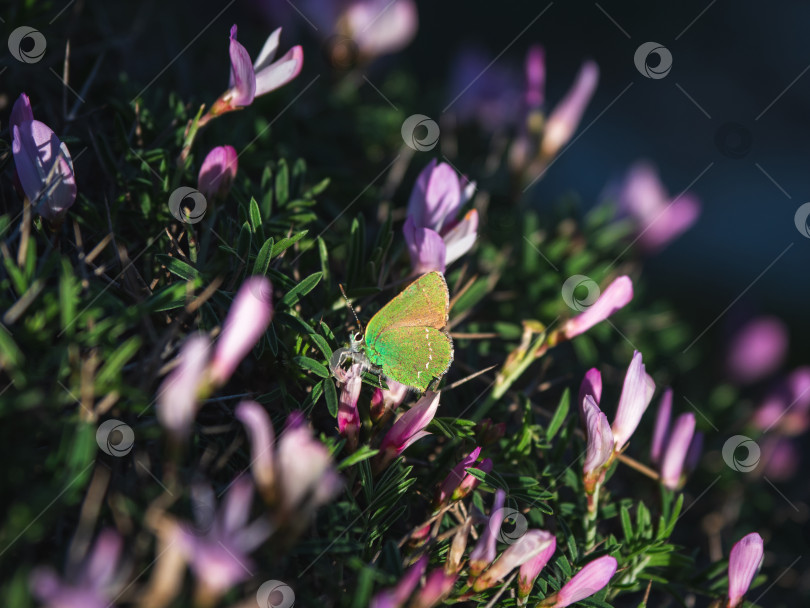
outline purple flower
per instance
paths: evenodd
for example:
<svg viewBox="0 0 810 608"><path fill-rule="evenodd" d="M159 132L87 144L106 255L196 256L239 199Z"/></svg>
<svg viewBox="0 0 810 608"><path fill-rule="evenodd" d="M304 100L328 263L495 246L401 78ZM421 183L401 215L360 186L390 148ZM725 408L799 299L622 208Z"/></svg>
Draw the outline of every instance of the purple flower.
<svg viewBox="0 0 810 608"><path fill-rule="evenodd" d="M674 199L670 199L653 165L641 162L632 166L623 182L614 195L619 207L620 213L631 216L637 225L639 243L644 249L653 251L661 248L685 231L696 221L700 213L700 201L690 193L684 193Z"/></svg>
<svg viewBox="0 0 810 608"><path fill-rule="evenodd" d="M528 108L537 108L543 106L544 96L546 71L545 64L545 55L543 47L539 45L533 45L528 50L525 61L525 74L526 78L525 97L525 103Z"/></svg>
<svg viewBox="0 0 810 608"><path fill-rule="evenodd" d="M343 13L341 22L346 28L345 34L355 42L362 57L370 59L378 56L397 52L407 46L415 36L418 29L418 12L414 0L353 0Z"/></svg>
<svg viewBox="0 0 810 608"><path fill-rule="evenodd" d="M761 461L764 465L763 474L771 481L786 481L793 477L798 471L802 456L793 440L778 436L765 436L761 449Z"/></svg>
<svg viewBox="0 0 810 608"><path fill-rule="evenodd" d="M501 555L486 571L483 575L476 580L473 587L475 591L481 591L490 587L500 581L514 569L521 566L538 557L545 560L537 571L542 568L554 552L556 540L553 534L543 530L529 530L505 550Z"/></svg>
<svg viewBox="0 0 810 608"><path fill-rule="evenodd" d="M458 577L457 574L448 573L442 568L436 568L427 575L425 585L417 592L411 605L411 608L431 608L443 600L451 591Z"/></svg>
<svg viewBox="0 0 810 608"><path fill-rule="evenodd" d="M601 399L602 389L602 381L601 372L596 368L590 368L585 374L580 387L578 401L581 409L583 407L585 396L592 396L595 403L598 405Z"/></svg>
<svg viewBox="0 0 810 608"><path fill-rule="evenodd" d="M687 472L690 472L695 470L699 462L702 455L704 439L704 433L697 431L694 434L690 443L686 456L684 467Z"/></svg>
<svg viewBox="0 0 810 608"><path fill-rule="evenodd" d="M400 580L395 587L383 590L373 597L368 608L398 608L407 602L420 580L426 569L428 562L428 557L425 553L405 572Z"/></svg>
<svg viewBox="0 0 810 608"><path fill-rule="evenodd" d="M439 403L439 394L428 390L410 409L397 419L383 439L380 448L382 460L382 466L385 466L398 456L408 447L417 440L430 434L424 430L436 414Z"/></svg>
<svg viewBox="0 0 810 608"><path fill-rule="evenodd" d="M668 439L668 433L671 414L673 393L671 388L667 388L661 398L654 428L650 457L651 461L655 464L659 463Z"/></svg>
<svg viewBox="0 0 810 608"><path fill-rule="evenodd" d="M571 89L552 111L547 119L541 145L541 156L546 159L552 159L564 145L570 140L577 128L584 112L594 93L599 79L599 67L594 61L586 61L582 66Z"/></svg>
<svg viewBox="0 0 810 608"><path fill-rule="evenodd" d="M695 426L695 416L691 412L679 416L674 423L661 464L661 483L668 488L674 490L679 486L686 458L693 438Z"/></svg>
<svg viewBox="0 0 810 608"><path fill-rule="evenodd" d="M227 195L231 184L237 173L238 163L236 150L230 145L214 147L205 158L201 167L198 178L198 189L206 198L223 197Z"/></svg>
<svg viewBox="0 0 810 608"><path fill-rule="evenodd" d="M273 62L278 49L281 28L276 29L267 39L254 64L251 64L249 55L246 50L237 40L237 26L233 25L230 32L229 52L231 65L229 89L215 102L206 116L200 120L201 125L217 115L251 105L255 97L266 94L288 83L298 76L303 65L303 51L301 46L295 46L279 59Z"/></svg>
<svg viewBox="0 0 810 608"><path fill-rule="evenodd" d="M16 170L23 192L35 210L50 223L56 225L61 224L65 215L76 199L77 191L72 160L67 147L47 125L34 119L29 98L22 93L12 108L10 124L12 135L12 149Z"/></svg>
<svg viewBox="0 0 810 608"><path fill-rule="evenodd" d="M471 198L476 184L467 181L465 177L459 178L454 169L446 163L438 163L434 158L420 174L409 199L408 214L403 230L415 275L435 270L444 272L446 267L466 253L473 245L477 237L478 215L474 209L467 212L462 220L456 222L455 218L461 207Z"/></svg>
<svg viewBox="0 0 810 608"><path fill-rule="evenodd" d="M556 538L551 534L546 532L543 534L548 534L549 540L544 549L539 553L521 565L518 577L518 596L519 600L529 596L534 583L542 569L544 568L554 553L556 548Z"/></svg>
<svg viewBox="0 0 810 608"><path fill-rule="evenodd" d="M786 435L800 435L810 428L810 367L806 366L797 368L771 390L766 396L763 402L754 414L754 423L760 428L767 431L778 425L779 432Z"/></svg>
<svg viewBox="0 0 810 608"><path fill-rule="evenodd" d="M733 380L741 384L748 384L756 382L768 376L781 367L787 353L788 343L788 329L779 318L763 316L751 320L737 330L729 345L726 361L726 367Z"/></svg>
<svg viewBox="0 0 810 608"><path fill-rule="evenodd" d="M469 558L469 570L472 578L478 577L484 570L488 566L492 563L496 556L496 542L502 524L507 514L504 509L506 495L505 491L498 489L495 494L491 511L486 530L480 536L478 542L472 551Z"/></svg>
<svg viewBox="0 0 810 608"><path fill-rule="evenodd" d="M615 451L620 452L629 440L639 423L652 398L655 389L655 385L652 379L647 373L642 361L642 356L640 352L636 351L626 374L619 403L612 427L614 437Z"/></svg>
<svg viewBox="0 0 810 608"><path fill-rule="evenodd" d="M204 595L217 598L234 585L251 577L250 573L255 567L248 555L264 542L271 533L271 529L267 521L260 519L248 524L253 494L253 485L249 477L242 476L236 479L229 488L222 505L211 522L207 521L215 506L210 503L214 493L204 493L209 502L195 501L193 507L199 523L211 527L202 533L199 527L183 525L178 528L177 539L184 555L196 577Z"/></svg>
<svg viewBox="0 0 810 608"><path fill-rule="evenodd" d="M200 398L208 391L207 371L209 359L210 343L208 337L198 333L188 338L180 350L177 367L165 378L158 391L156 410L157 418L161 425L169 431L175 439L184 440L189 434L200 403Z"/></svg>
<svg viewBox="0 0 810 608"><path fill-rule="evenodd" d="M759 534L751 533L745 536L732 547L729 557L729 566L728 570L729 586L727 608L735 608L741 604L744 596L761 564L764 551L763 541Z"/></svg>
<svg viewBox="0 0 810 608"><path fill-rule="evenodd" d="M347 439L350 450L356 450L358 443L360 424L360 418L357 403L361 392L363 364L353 364L346 375L339 399L339 406L337 416L338 428L341 435Z"/></svg>
<svg viewBox="0 0 810 608"><path fill-rule="evenodd" d="M271 321L273 313L272 300L273 291L270 281L262 276L255 276L247 279L240 288L235 297L223 326L222 332L217 342L210 370L212 381L219 386L226 383L238 365L264 333Z"/></svg>
<svg viewBox="0 0 810 608"><path fill-rule="evenodd" d="M587 440L587 445L585 462L583 468L586 492L593 493L597 484L604 478L605 468L614 453L614 437L605 414L601 412L592 395L587 395L583 403Z"/></svg>
<svg viewBox="0 0 810 608"><path fill-rule="evenodd" d="M583 333L598 323L606 319L629 303L633 297L633 284L628 276L620 276L613 281L601 294L593 304L580 314L566 322L562 332L566 338L570 339Z"/></svg>
<svg viewBox="0 0 810 608"><path fill-rule="evenodd" d="M617 560L610 556L604 556L589 563L556 593L542 601L538 606L550 606L554 608L564 608L596 593L606 586L615 573L617 566Z"/></svg>
<svg viewBox="0 0 810 608"><path fill-rule="evenodd" d="M410 389L408 386L389 379L385 380L389 389L376 389L371 400L370 408L372 420L379 421L387 411L395 411L404 400Z"/></svg>
<svg viewBox="0 0 810 608"><path fill-rule="evenodd" d="M49 608L107 608L115 602L116 596L123 584L120 560L123 542L119 534L110 528L101 532L77 576L61 579L51 568L37 568L32 572L29 583L33 594Z"/></svg>

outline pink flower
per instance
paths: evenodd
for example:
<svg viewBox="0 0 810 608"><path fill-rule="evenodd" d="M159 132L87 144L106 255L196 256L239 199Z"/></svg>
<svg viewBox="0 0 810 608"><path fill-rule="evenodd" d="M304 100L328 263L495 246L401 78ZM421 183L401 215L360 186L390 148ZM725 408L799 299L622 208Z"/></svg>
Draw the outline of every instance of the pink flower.
<svg viewBox="0 0 810 608"><path fill-rule="evenodd" d="M247 279L240 288L235 297L223 326L222 332L217 342L211 366L211 379L217 386L226 383L242 360L262 336L270 323L273 314L272 299L273 292L271 283L266 277L256 276Z"/></svg>
<svg viewBox="0 0 810 608"><path fill-rule="evenodd" d="M183 525L177 529L177 542L204 592L216 598L236 584L250 578L248 571L255 568L249 556L252 551L262 544L272 531L267 521L259 519L248 525L253 495L253 485L249 477L243 476L236 479L229 488L222 505L214 517L213 492L204 493L206 500L194 501L193 506L199 526Z"/></svg>
<svg viewBox="0 0 810 608"><path fill-rule="evenodd" d="M596 368L591 368L586 373L581 384L579 392L578 405L582 408L586 396L592 396L595 403L598 405L601 399L602 389L602 379L600 371Z"/></svg>
<svg viewBox="0 0 810 608"><path fill-rule="evenodd" d="M726 367L731 377L737 382L743 384L753 383L766 377L780 368L787 354L788 342L788 330L784 323L776 317L763 316L752 319L736 331L729 344L726 362Z"/></svg>
<svg viewBox="0 0 810 608"><path fill-rule="evenodd" d="M796 369L769 391L763 403L754 414L754 424L766 432L777 425L780 433L793 436L803 434L810 426L810 367L804 366Z"/></svg>
<svg viewBox="0 0 810 608"><path fill-rule="evenodd" d="M251 469L256 485L265 496L272 496L276 478L274 456L275 458L275 437L273 427L269 416L264 408L258 403L254 401L241 401L235 410L235 416L245 427L249 436L251 451Z"/></svg>
<svg viewBox="0 0 810 608"><path fill-rule="evenodd" d="M695 426L695 416L691 412L679 416L674 423L661 464L661 483L668 488L674 490L679 486L685 462L693 437Z"/></svg>
<svg viewBox="0 0 810 608"><path fill-rule="evenodd" d="M541 145L541 153L544 158L549 159L553 158L564 145L570 140L579 124L583 114L595 91L599 77L599 67L594 61L586 61L582 66L571 89L550 114L547 119Z"/></svg>
<svg viewBox="0 0 810 608"><path fill-rule="evenodd" d="M77 197L77 191L72 160L67 147L47 125L34 119L29 98L22 93L12 108L10 125L12 136L12 149L17 175L23 191L36 212L52 224L59 225Z"/></svg>
<svg viewBox="0 0 810 608"><path fill-rule="evenodd" d="M428 391L410 409L397 419L383 439L380 448L383 464L385 466L398 456L408 447L417 440L430 434L424 430L436 414L439 403L439 393Z"/></svg>
<svg viewBox="0 0 810 608"><path fill-rule="evenodd" d="M609 285L594 303L580 314L566 322L563 329L563 333L566 338L570 339L583 333L598 323L606 319L629 303L633 297L633 284L628 276L620 276Z"/></svg>
<svg viewBox="0 0 810 608"><path fill-rule="evenodd" d="M610 556L604 556L589 563L556 593L541 602L539 606L550 606L554 608L564 608L596 593L606 586L617 570L617 560Z"/></svg>
<svg viewBox="0 0 810 608"><path fill-rule="evenodd" d="M362 378L363 364L353 364L347 374L339 398L339 405L337 417L338 427L341 436L346 437L351 450L357 449L360 426L360 418L357 404L362 386Z"/></svg>
<svg viewBox="0 0 810 608"><path fill-rule="evenodd" d="M424 587L417 592L411 605L411 608L431 608L441 602L451 591L458 577L457 574L448 573L442 568L436 568L428 574Z"/></svg>
<svg viewBox="0 0 810 608"><path fill-rule="evenodd" d="M425 572L428 562L428 555L424 554L406 571L395 587L383 590L373 597L368 608L398 608L405 604L418 584L422 576Z"/></svg>
<svg viewBox="0 0 810 608"><path fill-rule="evenodd" d="M764 465L762 472L770 481L787 481L797 473L802 457L801 451L797 449L795 441L788 438L772 435L767 435L761 445L761 461Z"/></svg>
<svg viewBox="0 0 810 608"><path fill-rule="evenodd" d="M763 541L759 534L751 533L745 536L732 547L729 558L728 576L729 580L729 587L727 608L735 608L741 604L744 596L761 564L764 551Z"/></svg>
<svg viewBox="0 0 810 608"><path fill-rule="evenodd" d="M407 46L415 36L418 29L418 12L414 0L353 0L343 13L341 23L346 27L346 35L353 39L361 55L367 58L373 58L378 56L397 52Z"/></svg>
<svg viewBox="0 0 810 608"><path fill-rule="evenodd" d="M661 398L655 424L652 442L650 457L651 461L655 464L659 463L668 439L669 422L671 417L672 399L673 393L671 388L667 388Z"/></svg>
<svg viewBox="0 0 810 608"><path fill-rule="evenodd" d="M387 389L376 389L372 397L370 406L371 416L374 421L380 420L387 411L395 411L404 400L407 395L410 388L406 385L397 382L390 379L386 379Z"/></svg>
<svg viewBox="0 0 810 608"><path fill-rule="evenodd" d="M276 29L267 39L253 66L246 50L237 40L237 26L233 24L230 34L229 52L231 65L230 72L230 87L214 104L206 116L201 119L201 124L222 113L248 106L252 103L255 98L270 92L288 83L298 76L303 65L303 51L301 46L295 46L279 59L273 62L278 49L281 28Z"/></svg>
<svg viewBox="0 0 810 608"><path fill-rule="evenodd" d="M525 75L526 79L525 98L525 103L528 108L537 108L543 105L544 97L546 71L545 66L545 55L543 47L539 45L533 45L528 50L525 61Z"/></svg>
<svg viewBox="0 0 810 608"><path fill-rule="evenodd" d="M114 601L124 582L120 559L123 542L118 533L111 529L106 529L100 533L78 574L62 579L50 568L36 568L32 573L29 580L32 593L49 608L108 608Z"/></svg>
<svg viewBox="0 0 810 608"><path fill-rule="evenodd" d="M606 417L600 410L592 396L588 395L585 399L583 405L587 438L587 445L585 462L583 468L586 492L593 493L597 484L604 478L605 467L613 454L614 448L614 437Z"/></svg>
<svg viewBox="0 0 810 608"><path fill-rule="evenodd" d="M688 472L694 471L698 464L702 455L704 439L704 435L702 432L696 431L693 436L688 449L684 465L685 470Z"/></svg>
<svg viewBox="0 0 810 608"><path fill-rule="evenodd" d="M549 541L539 553L521 565L518 577L518 596L519 600L529 596L535 581L542 570L554 554L556 547L556 538L551 533L543 532L548 535Z"/></svg>
<svg viewBox="0 0 810 608"><path fill-rule="evenodd" d="M500 581L514 569L521 566L538 557L545 559L538 571L545 565L552 555L556 545L556 539L551 533L541 530L529 530L505 550L501 555L486 571L483 575L476 580L473 587L475 591L481 591L490 587Z"/></svg>
<svg viewBox="0 0 810 608"><path fill-rule="evenodd" d="M684 193L674 199L670 199L654 167L646 163L637 163L630 168L624 181L615 196L621 213L629 215L636 221L638 232L638 241L643 248L649 250L658 250L687 230L697 219L700 213L700 201L690 193Z"/></svg>
<svg viewBox="0 0 810 608"><path fill-rule="evenodd" d="M446 267L466 253L473 245L477 237L478 215L474 209L467 212L461 221L456 222L455 218L461 208L471 197L475 189L475 184L467 181L465 177L459 178L453 168L445 163L438 163L434 158L420 174L409 199L408 214L403 230L408 247L414 273L421 274L434 270L445 271Z"/></svg>
<svg viewBox="0 0 810 608"><path fill-rule="evenodd" d="M642 362L642 354L636 351L626 374L619 403L612 427L614 437L615 451L620 452L629 440L639 423L651 400L655 389L655 385L652 379L646 372L645 367Z"/></svg>
<svg viewBox="0 0 810 608"><path fill-rule="evenodd" d="M238 163L236 150L230 145L214 147L205 158L201 167L198 178L198 189L206 198L223 197L227 195L231 184L237 173Z"/></svg>
<svg viewBox="0 0 810 608"><path fill-rule="evenodd" d="M502 523L507 515L503 507L505 502L506 495L505 491L498 489L495 494L491 511L486 530L480 536L478 542L472 551L469 558L469 571L472 578L478 577L484 570L488 566L493 562L496 556L496 543Z"/></svg>
<svg viewBox="0 0 810 608"><path fill-rule="evenodd" d="M158 391L156 410L157 419L176 439L184 440L189 434L199 407L201 394L207 392L207 370L209 358L210 344L207 336L199 334L188 338L180 350L177 367L165 378Z"/></svg>
<svg viewBox="0 0 810 608"><path fill-rule="evenodd" d="M470 468L475 468L489 473L492 469L493 464L491 460L486 459L480 463L476 463L481 450L481 446L477 448L456 465L442 483L437 493L435 504L440 505L449 500L458 500L470 493L480 482L477 478L465 471Z"/></svg>

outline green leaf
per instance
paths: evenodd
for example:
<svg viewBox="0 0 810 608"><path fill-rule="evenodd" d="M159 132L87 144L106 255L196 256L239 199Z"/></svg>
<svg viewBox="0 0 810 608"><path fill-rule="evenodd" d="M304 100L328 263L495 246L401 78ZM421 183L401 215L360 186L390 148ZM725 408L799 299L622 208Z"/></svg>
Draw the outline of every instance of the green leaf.
<svg viewBox="0 0 810 608"><path fill-rule="evenodd" d="M141 337L137 335L131 337L118 347L111 355L106 358L107 362L101 369L96 378L96 386L101 388L115 380L120 374L122 368L135 354L140 347L141 343Z"/></svg>
<svg viewBox="0 0 810 608"><path fill-rule="evenodd" d="M297 304L301 297L307 294L315 288L322 278L322 272L316 272L302 280L301 282L283 296L278 305L279 308L288 308Z"/></svg>
<svg viewBox="0 0 810 608"><path fill-rule="evenodd" d="M252 226L254 233L261 229L263 222L260 210L257 202L254 198L250 198L249 209L250 222Z"/></svg>
<svg viewBox="0 0 810 608"><path fill-rule="evenodd" d="M272 258L272 251L274 240L272 237L266 240L262 246L255 260L252 275L258 275L265 276L269 267L270 262Z"/></svg>
<svg viewBox="0 0 810 608"><path fill-rule="evenodd" d="M74 323L76 312L76 305L79 292L79 286L75 279L72 266L67 258L61 258L62 272L60 277L59 288L60 318L62 330L72 337L74 329Z"/></svg>
<svg viewBox="0 0 810 608"><path fill-rule="evenodd" d="M335 384L331 379L327 379L324 383L324 391L327 407L330 414L333 418L337 418L338 408L338 399Z"/></svg>
<svg viewBox="0 0 810 608"><path fill-rule="evenodd" d="M548 426L546 434L547 439L550 440L554 437L561 427L568 413L570 405L570 389L566 388L563 394L553 417Z"/></svg>
<svg viewBox="0 0 810 608"><path fill-rule="evenodd" d="M623 505L620 510L620 518L623 531L626 541L631 542L634 538L632 525L630 516L629 511L626 505Z"/></svg>
<svg viewBox="0 0 810 608"><path fill-rule="evenodd" d="M304 230L293 235L293 236L282 239L272 246L271 258L275 258L296 242L308 234L308 230Z"/></svg>
<svg viewBox="0 0 810 608"><path fill-rule="evenodd" d="M330 375L329 370L322 364L310 358L303 356L297 356L292 359L301 367L312 372L322 378L328 378Z"/></svg>
<svg viewBox="0 0 810 608"><path fill-rule="evenodd" d="M380 451L364 445L360 447L357 451L341 461L337 468L340 470L347 468L353 465L366 460L376 455Z"/></svg>
<svg viewBox="0 0 810 608"><path fill-rule="evenodd" d="M289 172L287 164L285 160L281 159L278 166L278 171L275 178L275 197L277 202L280 207L284 207L289 199Z"/></svg>
<svg viewBox="0 0 810 608"><path fill-rule="evenodd" d="M199 276L199 271L187 263L174 257L164 254L158 254L154 257L160 262L173 274L187 281L195 279Z"/></svg>

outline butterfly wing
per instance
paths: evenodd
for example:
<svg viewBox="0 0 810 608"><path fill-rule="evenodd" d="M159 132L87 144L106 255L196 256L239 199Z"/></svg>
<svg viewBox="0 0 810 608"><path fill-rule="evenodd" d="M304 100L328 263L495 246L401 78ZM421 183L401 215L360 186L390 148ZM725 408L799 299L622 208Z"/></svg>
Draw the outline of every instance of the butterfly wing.
<svg viewBox="0 0 810 608"><path fill-rule="evenodd" d="M372 346L367 349L367 357L376 365L381 366L386 377L403 384L416 388L421 392L427 390L433 381L442 377L448 369L453 359L452 339L444 332L432 327L420 326L387 328L381 332Z"/></svg>
<svg viewBox="0 0 810 608"><path fill-rule="evenodd" d="M371 346L381 332L398 327L429 327L440 329L447 324L449 309L449 293L446 282L442 274L436 270L422 276L407 287L380 310L368 323L366 329L366 343Z"/></svg>

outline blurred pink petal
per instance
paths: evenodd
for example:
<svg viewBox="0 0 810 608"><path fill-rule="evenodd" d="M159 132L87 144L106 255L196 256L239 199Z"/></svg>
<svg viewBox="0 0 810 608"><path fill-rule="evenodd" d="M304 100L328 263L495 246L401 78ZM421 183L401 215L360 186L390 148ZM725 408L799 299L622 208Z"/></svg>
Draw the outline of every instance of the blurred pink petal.
<svg viewBox="0 0 810 608"><path fill-rule="evenodd" d="M751 320L737 330L729 345L726 363L726 367L733 380L742 384L750 384L758 381L768 376L780 368L787 354L788 342L788 330L786 326L779 318L763 316Z"/></svg>
<svg viewBox="0 0 810 608"><path fill-rule="evenodd" d="M566 322L563 331L564 335L570 339L583 333L598 323L603 321L628 304L633 299L633 284L628 276L620 276L613 281L601 294L597 300L583 312Z"/></svg>
<svg viewBox="0 0 810 608"><path fill-rule="evenodd" d="M210 199L218 195L226 196L237 173L238 163L236 150L230 144L213 148L204 159L198 175L198 189L206 198Z"/></svg>
<svg viewBox="0 0 810 608"><path fill-rule="evenodd" d="M428 228L420 228L415 225L412 218L408 217L403 228L404 235L408 249L414 274L420 275L435 270L444 273L446 266L446 256L447 252L445 242L437 232Z"/></svg>
<svg viewBox="0 0 810 608"><path fill-rule="evenodd" d="M519 539L509 546L491 566L487 569L485 573L476 580L473 587L475 591L481 591L490 587L503 579L514 569L519 567L539 556L544 557L547 562L553 552L556 545L556 540L553 534L543 530L528 530ZM551 548L551 553L547 552Z"/></svg>
<svg viewBox="0 0 810 608"><path fill-rule="evenodd" d="M461 199L461 188L458 177L454 169L446 163L438 163L434 158L420 173L411 193L408 205L408 216L413 218L415 226L430 228L437 232L441 230L448 217L457 214Z"/></svg>
<svg viewBox="0 0 810 608"><path fill-rule="evenodd" d="M241 401L235 411L236 418L245 425L249 437L251 448L251 470L257 486L264 492L270 493L274 487L275 477L275 464L274 460L275 446L275 438L272 423L266 409L255 401Z"/></svg>
<svg viewBox="0 0 810 608"><path fill-rule="evenodd" d="M612 426L616 452L621 451L636 429L653 396L655 385L652 379L646 372L641 353L636 351L626 374L618 407Z"/></svg>
<svg viewBox="0 0 810 608"><path fill-rule="evenodd" d="M425 585L416 594L409 608L431 608L439 604L451 591L459 575L452 573L448 573L442 568L436 568L427 575Z"/></svg>
<svg viewBox="0 0 810 608"><path fill-rule="evenodd" d="M673 393L671 388L667 388L663 394L659 402L659 406L654 428L650 457L652 463L657 464L659 463L665 447L668 437L669 426L671 415Z"/></svg>
<svg viewBox="0 0 810 608"><path fill-rule="evenodd" d="M582 66L571 89L550 114L547 120L541 146L542 155L548 159L553 158L559 151L571 139L579 124L583 114L595 91L599 77L599 67L594 61L586 61Z"/></svg>
<svg viewBox="0 0 810 608"><path fill-rule="evenodd" d="M207 382L206 373L209 361L210 343L207 335L197 334L189 337L183 345L178 356L179 361L177 367L167 376L158 389L156 412L158 422L176 438L182 440L189 435L199 406L200 394Z"/></svg>
<svg viewBox="0 0 810 608"><path fill-rule="evenodd" d="M680 484L681 477L683 473L686 457L693 438L695 427L695 416L690 412L679 416L674 423L661 464L661 481L664 486L672 490L677 489Z"/></svg>
<svg viewBox="0 0 810 608"><path fill-rule="evenodd" d="M735 608L741 604L744 596L761 564L764 552L763 540L758 533L749 533L734 545L730 552L728 574L729 581L728 608Z"/></svg>
<svg viewBox="0 0 810 608"><path fill-rule="evenodd" d="M544 100L545 80L546 75L545 60L545 55L543 47L539 45L533 45L528 50L525 61L526 88L525 95L525 100L527 107L534 108L542 106Z"/></svg>
<svg viewBox="0 0 810 608"><path fill-rule="evenodd" d="M470 250L474 244L477 238L478 220L478 210L472 209L465 214L464 218L451 229L443 235L443 239L446 247L446 259L445 264L448 265L460 258Z"/></svg>
<svg viewBox="0 0 810 608"><path fill-rule="evenodd" d="M546 565L553 555L556 549L556 539L553 534L546 533L549 537L549 541L541 552L521 565L518 577L518 598L525 598L529 596L535 581L542 570Z"/></svg>
<svg viewBox="0 0 810 608"><path fill-rule="evenodd" d="M397 608L405 604L418 584L428 565L428 554L423 554L414 564L409 567L400 580L394 587L382 591L373 597L368 608Z"/></svg>
<svg viewBox="0 0 810 608"><path fill-rule="evenodd" d="M414 37L418 29L418 12L414 0L354 0L344 13L343 18L348 27L349 36L353 39L362 54L369 57L374 57L399 51L408 45Z"/></svg>
<svg viewBox="0 0 810 608"><path fill-rule="evenodd" d="M496 556L496 542L503 522L507 515L504 508L506 493L499 489L495 494L492 507L486 529L480 534L478 542L470 554L469 559L469 568L470 576L474 578L480 575L494 560Z"/></svg>

